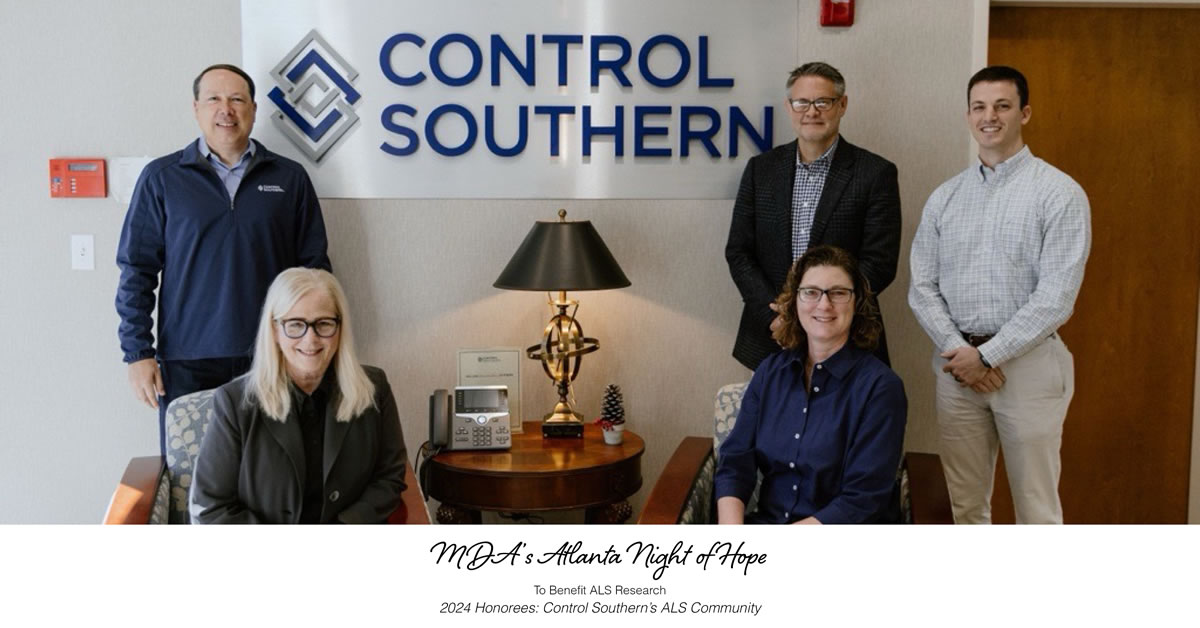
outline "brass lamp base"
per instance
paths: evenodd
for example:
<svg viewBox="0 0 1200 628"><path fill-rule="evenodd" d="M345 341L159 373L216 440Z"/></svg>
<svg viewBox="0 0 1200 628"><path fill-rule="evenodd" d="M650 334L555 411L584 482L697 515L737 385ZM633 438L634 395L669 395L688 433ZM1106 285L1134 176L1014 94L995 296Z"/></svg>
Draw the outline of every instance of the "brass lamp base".
<svg viewBox="0 0 1200 628"><path fill-rule="evenodd" d="M568 422L569 423L582 423L584 419L583 415L574 411L569 402L560 400L555 406L553 412L546 415L542 418L545 422L556 423Z"/></svg>
<svg viewBox="0 0 1200 628"><path fill-rule="evenodd" d="M554 411L543 418L542 431L544 438L583 438L583 416L572 409L567 401L560 400L555 406Z"/></svg>
<svg viewBox="0 0 1200 628"><path fill-rule="evenodd" d="M558 299L549 301L559 311L545 327L542 344L527 347L527 357L541 361L544 371L556 385L559 398L552 412L543 418L543 438L583 438L583 417L572 408L569 401L570 383L578 374L583 355L596 351L600 347L597 339L584 336L581 326L568 310L572 305L578 308L578 301L567 300L565 291L560 291Z"/></svg>

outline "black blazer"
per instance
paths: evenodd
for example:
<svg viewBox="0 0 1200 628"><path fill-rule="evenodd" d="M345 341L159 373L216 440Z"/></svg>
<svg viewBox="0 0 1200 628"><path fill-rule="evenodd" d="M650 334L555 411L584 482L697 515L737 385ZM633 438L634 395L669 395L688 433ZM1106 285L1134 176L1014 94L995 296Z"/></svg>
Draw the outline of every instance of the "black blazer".
<svg viewBox="0 0 1200 628"><path fill-rule="evenodd" d="M214 415L196 460L190 508L193 523L298 523L302 512L306 463L300 425L295 411L283 423L269 418L258 405L245 403L246 375L218 388L214 397ZM325 420L323 501L320 522L325 523L382 523L399 504L404 487L406 453L395 401L384 372L376 367L363 366L375 387L374 406L347 422L336 422L336 411L342 395L336 388L329 397Z"/></svg>
<svg viewBox="0 0 1200 628"><path fill-rule="evenodd" d="M792 195L796 166L797 144L796 140L752 158L745 168L736 198L725 255L734 281L745 303L732 355L752 370L767 356L780 349L771 336L769 326L775 315L767 306L780 294L793 261L791 240L792 226ZM840 139L815 214L808 247L826 244L838 246L856 255L873 291L878 295L895 278L900 244L901 218L897 168L892 162ZM886 338L881 336L877 355L887 364Z"/></svg>

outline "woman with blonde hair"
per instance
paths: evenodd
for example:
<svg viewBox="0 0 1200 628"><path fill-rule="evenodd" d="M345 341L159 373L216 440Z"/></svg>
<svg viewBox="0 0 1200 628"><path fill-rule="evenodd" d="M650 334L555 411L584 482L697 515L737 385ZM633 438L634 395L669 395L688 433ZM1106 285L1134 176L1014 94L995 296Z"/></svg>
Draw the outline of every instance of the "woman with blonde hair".
<svg viewBox="0 0 1200 628"><path fill-rule="evenodd" d="M254 358L248 373L217 389L214 399L215 415L203 440L194 472L190 509L193 523L382 523L397 506L403 489L406 453L395 401L383 370L358 363L346 297L336 277L324 270L294 267L279 274L268 290L257 333Z"/></svg>
<svg viewBox="0 0 1200 628"><path fill-rule="evenodd" d="M856 260L847 251L831 246L817 246L795 261L777 303L781 321L773 336L784 350L768 357L758 366L744 395L740 413L721 449L714 482L719 523L790 523L811 524L883 522L889 517L905 428L907 404L901 379L872 353L882 329L875 300ZM746 514L746 505L762 473L757 511Z"/></svg>

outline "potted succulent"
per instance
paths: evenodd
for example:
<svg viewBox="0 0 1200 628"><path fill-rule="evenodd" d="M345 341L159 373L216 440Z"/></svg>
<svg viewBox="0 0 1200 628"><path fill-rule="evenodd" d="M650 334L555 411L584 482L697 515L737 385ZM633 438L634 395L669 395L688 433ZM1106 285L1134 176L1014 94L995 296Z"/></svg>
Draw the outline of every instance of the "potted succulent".
<svg viewBox="0 0 1200 628"><path fill-rule="evenodd" d="M619 386L610 383L605 389L601 414L596 423L601 427L605 443L611 445L618 445L622 443L625 422L623 404L623 397Z"/></svg>

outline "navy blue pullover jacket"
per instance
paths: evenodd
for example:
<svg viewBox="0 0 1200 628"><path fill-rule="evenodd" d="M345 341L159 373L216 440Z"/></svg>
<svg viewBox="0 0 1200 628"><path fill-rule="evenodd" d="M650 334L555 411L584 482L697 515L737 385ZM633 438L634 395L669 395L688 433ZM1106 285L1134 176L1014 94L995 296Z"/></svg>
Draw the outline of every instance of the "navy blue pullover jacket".
<svg viewBox="0 0 1200 628"><path fill-rule="evenodd" d="M125 363L156 356L163 361L251 355L256 328L267 289L278 273L295 265L331 270L324 224L316 193L302 165L270 152L259 143L233 200L195 141L182 150L152 161L140 175L122 230L116 260L121 272L115 305L120 316L119 337ZM155 288L159 287L157 324L158 342L156 353L151 325Z"/></svg>

